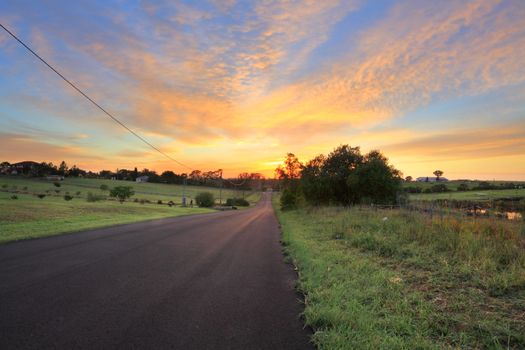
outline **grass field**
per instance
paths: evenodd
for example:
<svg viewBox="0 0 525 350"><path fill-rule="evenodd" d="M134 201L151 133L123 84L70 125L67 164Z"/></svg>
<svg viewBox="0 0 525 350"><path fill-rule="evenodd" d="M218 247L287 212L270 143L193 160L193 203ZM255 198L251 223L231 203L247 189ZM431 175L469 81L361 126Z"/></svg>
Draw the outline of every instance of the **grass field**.
<svg viewBox="0 0 525 350"><path fill-rule="evenodd" d="M7 185L7 190L23 191L25 187L28 189L24 191L43 193L48 190L52 194L56 195L55 190L60 190L59 194L63 196L67 192L73 195L80 190L82 198L86 196L88 192L99 194L105 193L100 190L100 185L106 185L110 188L117 186L132 186L136 194L132 198L145 199L156 202L158 200L167 201L171 200L180 205L184 189L188 202L199 193L205 191L213 193L218 203L219 198L219 188L196 186L187 186L167 184L151 183L139 183L128 181L123 181L99 179L71 178L67 178L59 183L62 183L60 188L55 187L52 181L37 178L17 177L10 177L2 176L0 179L0 191L2 185ZM226 198L238 197L242 197L242 191L226 189L222 191L223 203ZM245 194L247 200L252 203L257 202L260 198L260 192L254 192L246 191Z"/></svg>
<svg viewBox="0 0 525 350"><path fill-rule="evenodd" d="M424 190L433 186L437 184L445 184L451 191L456 191L458 187L462 184L466 184L470 188L474 188L478 186L482 182L487 182L492 185L496 186L500 186L500 185L512 183L516 185L520 185L525 187L525 182L521 181L480 181L474 180L470 181L456 180L451 180L453 181L434 183L436 182L418 182L414 181L408 182L403 182L403 187L418 187Z"/></svg>
<svg viewBox="0 0 525 350"><path fill-rule="evenodd" d="M516 197L521 198L525 198L525 188L523 189L516 189L494 190L469 191L461 192L453 191L455 192L434 193L430 193L410 194L410 199L421 200L450 199L461 200L470 200L475 201L492 200L500 198L512 198Z"/></svg>
<svg viewBox="0 0 525 350"><path fill-rule="evenodd" d="M287 253L298 269L299 276L298 287L305 295L305 320L315 331L314 340L320 349L437 349L450 348L473 349L525 349L525 229L522 222L499 220L439 219L401 211L361 211L357 209L331 207L303 209L284 212L276 210L283 229L283 242Z"/></svg>
<svg viewBox="0 0 525 350"><path fill-rule="evenodd" d="M184 208L179 205L170 207L165 204L170 200L180 205L182 197L182 186L174 185L107 180L69 178L61 182L61 187L55 187L52 182L43 180L19 177L0 177L0 244L17 240L42 237L113 225L162 218L211 212L214 210L194 207L190 208ZM112 187L124 185L133 187L136 193L132 199L121 204L113 200L103 200L95 202L86 202L87 192L107 195L107 191L99 190L102 183ZM214 193L218 203L219 190L215 188L192 186L186 186L187 204L195 195L205 190ZM246 192L246 199L253 204L260 199L260 192ZM242 193L228 190L223 190L223 202L234 195L242 197ZM67 192L74 197L71 201L66 201L62 198ZM152 202L141 204L134 202L135 198ZM37 194L47 194L42 200L33 195ZM14 194L19 199L11 199ZM160 199L163 204L156 204Z"/></svg>
<svg viewBox="0 0 525 350"><path fill-rule="evenodd" d="M131 202L120 203L116 201L104 201L89 203L81 199L74 199L70 201L66 201L60 197L48 197L41 199L28 194L17 194L18 200L13 200L10 193L0 192L0 244L18 240L43 237L119 224L137 222L146 220L195 214L213 212L211 209L197 208L168 207L167 205L147 204L142 204Z"/></svg>

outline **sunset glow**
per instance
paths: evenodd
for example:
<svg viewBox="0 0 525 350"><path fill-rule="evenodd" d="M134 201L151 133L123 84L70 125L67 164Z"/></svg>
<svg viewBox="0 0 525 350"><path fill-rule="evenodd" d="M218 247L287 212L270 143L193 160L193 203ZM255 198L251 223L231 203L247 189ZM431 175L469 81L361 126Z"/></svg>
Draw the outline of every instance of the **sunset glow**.
<svg viewBox="0 0 525 350"><path fill-rule="evenodd" d="M296 154L303 161L322 153L327 153L340 144L360 145L364 152L379 148L405 176L430 176L438 167L450 178L525 180L525 2L521 0L482 1L365 1L349 0L263 1L210 0L206 1L5 1L0 4L0 22L24 39L33 48L109 111L172 157L198 170L224 169L227 177L243 172L261 172L269 177L288 151ZM86 101L10 37L0 31L0 161L66 161L86 169L147 168L157 170L188 171L144 145Z"/></svg>

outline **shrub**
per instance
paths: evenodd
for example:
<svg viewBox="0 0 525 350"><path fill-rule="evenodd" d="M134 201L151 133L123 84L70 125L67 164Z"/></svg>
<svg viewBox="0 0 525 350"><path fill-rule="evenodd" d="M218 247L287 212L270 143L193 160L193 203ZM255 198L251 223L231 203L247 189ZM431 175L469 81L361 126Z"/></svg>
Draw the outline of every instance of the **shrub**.
<svg viewBox="0 0 525 350"><path fill-rule="evenodd" d="M297 194L291 190L289 189L285 189L282 194L281 198L280 199L281 208L282 210L286 210L295 209L297 206Z"/></svg>
<svg viewBox="0 0 525 350"><path fill-rule="evenodd" d="M121 203L135 194L134 189L130 186L118 186L110 190L110 196L113 197L117 198Z"/></svg>
<svg viewBox="0 0 525 350"><path fill-rule="evenodd" d="M162 205L163 203L163 201L162 200L158 200L157 203L158 204Z"/></svg>
<svg viewBox="0 0 525 350"><path fill-rule="evenodd" d="M55 187L61 187L61 184L59 182L55 182L53 183Z"/></svg>
<svg viewBox="0 0 525 350"><path fill-rule="evenodd" d="M76 194L76 196L80 196L81 195L81 191L77 191Z"/></svg>
<svg viewBox="0 0 525 350"><path fill-rule="evenodd" d="M86 197L87 202L95 202L103 200L107 199L106 198L105 196L101 195L94 194L90 192L87 193L87 199Z"/></svg>
<svg viewBox="0 0 525 350"><path fill-rule="evenodd" d="M55 190L55 191L57 194L60 193L60 190Z"/></svg>
<svg viewBox="0 0 525 350"><path fill-rule="evenodd" d="M448 187L446 185L442 184L435 184L430 188L432 193L441 193L446 192L448 191Z"/></svg>
<svg viewBox="0 0 525 350"><path fill-rule="evenodd" d="M169 207L171 207L175 205L175 203L174 202L170 200L167 204L168 204Z"/></svg>
<svg viewBox="0 0 525 350"><path fill-rule="evenodd" d="M198 206L201 207L211 207L214 205L215 201L214 196L212 193L208 192L201 192L195 197L195 201Z"/></svg>
<svg viewBox="0 0 525 350"><path fill-rule="evenodd" d="M467 184L463 183L462 183L457 187L457 191L467 191L469 190L469 186Z"/></svg>
<svg viewBox="0 0 525 350"><path fill-rule="evenodd" d="M105 191L109 190L109 189L108 185L104 184L100 185L100 190Z"/></svg>
<svg viewBox="0 0 525 350"><path fill-rule="evenodd" d="M12 195L11 198L13 200L17 200L18 198L18 196L16 195Z"/></svg>
<svg viewBox="0 0 525 350"><path fill-rule="evenodd" d="M248 206L250 205L248 201L242 198L228 198L226 201L226 205L229 206Z"/></svg>
<svg viewBox="0 0 525 350"><path fill-rule="evenodd" d="M421 193L423 188L415 186L410 186L405 188L404 187L404 191L408 193Z"/></svg>
<svg viewBox="0 0 525 350"><path fill-rule="evenodd" d="M64 194L64 200L69 201L73 199L74 198L70 195L66 194L65 196Z"/></svg>
<svg viewBox="0 0 525 350"><path fill-rule="evenodd" d="M45 198L47 196L44 194L37 194L37 197L41 199Z"/></svg>
<svg viewBox="0 0 525 350"><path fill-rule="evenodd" d="M145 200L144 199L140 199L140 204L143 204L141 205L145 204Z"/></svg>
<svg viewBox="0 0 525 350"><path fill-rule="evenodd" d="M9 186L6 184L2 184L1 188L2 187L4 189L5 189Z"/></svg>
<svg viewBox="0 0 525 350"><path fill-rule="evenodd" d="M28 189L28 187L26 186L22 188L24 189L22 190L27 191Z"/></svg>

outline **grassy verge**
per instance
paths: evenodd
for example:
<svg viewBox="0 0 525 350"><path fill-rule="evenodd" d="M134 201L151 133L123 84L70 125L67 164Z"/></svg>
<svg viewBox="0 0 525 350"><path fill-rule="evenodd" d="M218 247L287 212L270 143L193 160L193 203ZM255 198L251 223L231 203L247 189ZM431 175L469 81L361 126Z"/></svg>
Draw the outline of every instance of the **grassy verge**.
<svg viewBox="0 0 525 350"><path fill-rule="evenodd" d="M305 322L315 329L314 340L320 349L364 349L525 348L525 230L522 223L501 220L439 219L397 211L361 211L354 209L332 207L282 212L276 209L283 231L283 242L290 257L298 268L299 274L298 288L305 294Z"/></svg>
<svg viewBox="0 0 525 350"><path fill-rule="evenodd" d="M61 197L47 197L40 199L28 194L17 194L18 200L11 199L12 193L0 192L0 243L4 243L17 240L44 237L82 230L160 218L211 212L213 210L201 208L189 208L161 206L156 204L144 204L129 202L121 204L116 201L104 201L89 203L84 199L76 198L70 201L66 201Z"/></svg>

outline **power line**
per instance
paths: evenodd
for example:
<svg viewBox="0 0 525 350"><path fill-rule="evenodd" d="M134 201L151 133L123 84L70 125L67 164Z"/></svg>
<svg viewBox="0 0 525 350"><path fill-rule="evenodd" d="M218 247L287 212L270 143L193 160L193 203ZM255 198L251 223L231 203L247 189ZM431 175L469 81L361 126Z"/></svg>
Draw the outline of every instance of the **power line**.
<svg viewBox="0 0 525 350"><path fill-rule="evenodd" d="M55 68L33 50L13 33L2 24L0 22L0 26L3 29L18 42L31 53L62 79L75 90L79 93L94 105L106 115L118 124L151 148L170 160L188 169L193 171L194 169L187 165L175 159L169 155L162 151L147 140L138 134L122 122L101 106L68 79ZM228 179L223 179L235 186L241 186L245 184L246 180L245 178L241 183L235 183Z"/></svg>
<svg viewBox="0 0 525 350"><path fill-rule="evenodd" d="M74 89L99 109L105 114L118 124L151 148L153 149L168 159L190 170L195 170L190 167L168 155L131 129L105 109L96 102L51 65L27 45L13 33L0 23L0 26L10 35L24 47L61 78Z"/></svg>

